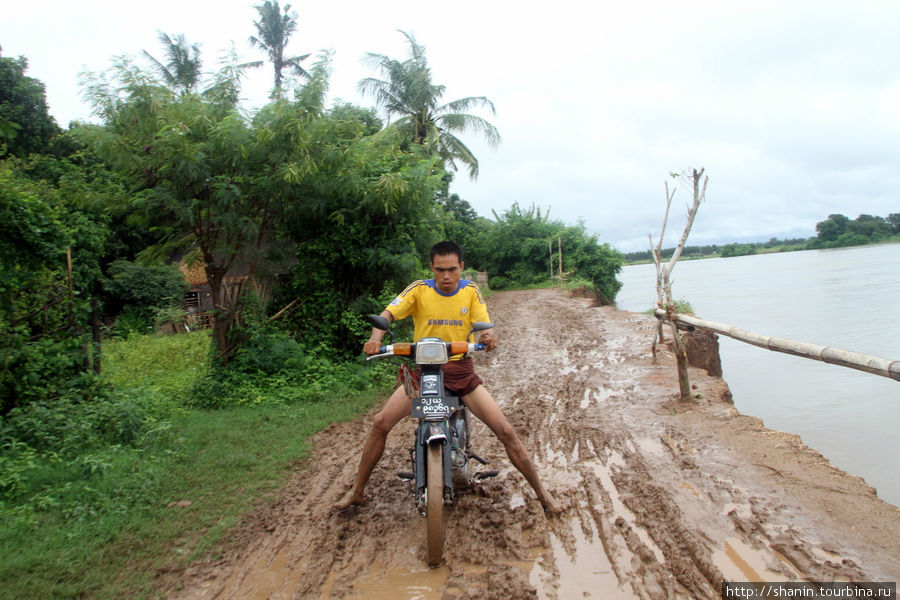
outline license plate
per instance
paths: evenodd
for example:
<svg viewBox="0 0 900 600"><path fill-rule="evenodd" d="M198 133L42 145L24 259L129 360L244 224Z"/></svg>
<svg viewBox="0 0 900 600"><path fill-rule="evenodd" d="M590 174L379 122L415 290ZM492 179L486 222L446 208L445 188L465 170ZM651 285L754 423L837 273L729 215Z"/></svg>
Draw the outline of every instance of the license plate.
<svg viewBox="0 0 900 600"><path fill-rule="evenodd" d="M459 407L459 397L451 396L444 397L421 397L412 399L412 417L417 419L434 420L440 420L449 417L455 409Z"/></svg>

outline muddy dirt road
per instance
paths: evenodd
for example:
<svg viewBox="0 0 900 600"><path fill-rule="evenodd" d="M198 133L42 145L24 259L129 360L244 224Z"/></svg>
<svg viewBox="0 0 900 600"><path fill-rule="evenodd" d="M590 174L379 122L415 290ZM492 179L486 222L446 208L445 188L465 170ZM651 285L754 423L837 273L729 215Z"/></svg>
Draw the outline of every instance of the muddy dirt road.
<svg viewBox="0 0 900 600"><path fill-rule="evenodd" d="M335 514L329 508L350 486L368 421L335 425L317 437L315 455L275 502L245 519L221 562L197 565L184 574L171 598L235 599L291 598L446 599L716 598L722 581L836 580L897 581L900 577L900 510L881 501L864 481L838 470L794 436L765 429L759 420L741 415L732 407L726 383L693 368L692 381L700 398L687 405L674 401L677 382L672 356L663 352L655 364L649 352L655 321L645 316L602 307L549 290L496 293L488 301L501 346L497 352L478 357L479 371L533 455L544 482L566 508L562 516L546 517L523 477L510 465L502 447L480 423L473 422L473 448L501 473L445 511L445 564L433 570L425 566L424 518L416 514L405 486L393 473L406 467L413 424L404 421L389 437L387 449L368 486L368 504Z"/></svg>

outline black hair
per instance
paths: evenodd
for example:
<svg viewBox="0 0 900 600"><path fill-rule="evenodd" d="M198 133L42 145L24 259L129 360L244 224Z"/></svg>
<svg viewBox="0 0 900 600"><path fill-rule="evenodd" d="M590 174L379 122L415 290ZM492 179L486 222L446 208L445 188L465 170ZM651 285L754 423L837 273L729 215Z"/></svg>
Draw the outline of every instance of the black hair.
<svg viewBox="0 0 900 600"><path fill-rule="evenodd" d="M442 256L456 254L460 263L464 263L464 255L462 247L458 243L451 241L441 241L432 246L430 253L430 260L433 264L435 256L439 255Z"/></svg>

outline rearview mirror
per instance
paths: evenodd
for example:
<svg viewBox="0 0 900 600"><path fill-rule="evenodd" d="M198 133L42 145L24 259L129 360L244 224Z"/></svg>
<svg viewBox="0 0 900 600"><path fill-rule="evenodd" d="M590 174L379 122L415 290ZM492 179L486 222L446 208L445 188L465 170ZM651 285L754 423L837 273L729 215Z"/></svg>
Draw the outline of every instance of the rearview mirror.
<svg viewBox="0 0 900 600"><path fill-rule="evenodd" d="M474 322L472 326L472 332L487 330L485 329L490 329L494 327L493 323L489 322Z"/></svg>

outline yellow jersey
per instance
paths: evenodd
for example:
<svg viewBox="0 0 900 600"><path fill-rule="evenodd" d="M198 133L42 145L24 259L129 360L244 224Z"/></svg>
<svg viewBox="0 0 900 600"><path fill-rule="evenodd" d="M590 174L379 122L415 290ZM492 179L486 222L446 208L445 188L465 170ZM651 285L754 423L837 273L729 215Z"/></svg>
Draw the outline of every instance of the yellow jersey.
<svg viewBox="0 0 900 600"><path fill-rule="evenodd" d="M469 280L461 279L456 290L450 294L444 294L438 290L434 279L414 281L386 307L396 321L412 315L414 319L414 340L429 337L438 337L446 341L464 341L475 321L490 321L483 297L475 283Z"/></svg>

